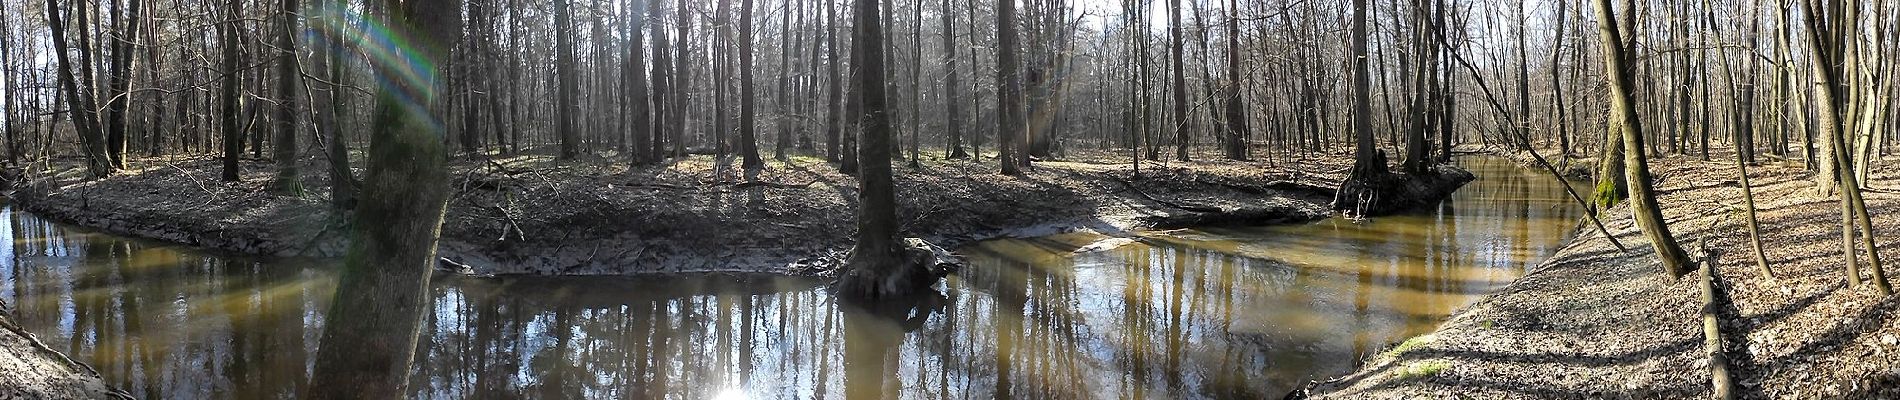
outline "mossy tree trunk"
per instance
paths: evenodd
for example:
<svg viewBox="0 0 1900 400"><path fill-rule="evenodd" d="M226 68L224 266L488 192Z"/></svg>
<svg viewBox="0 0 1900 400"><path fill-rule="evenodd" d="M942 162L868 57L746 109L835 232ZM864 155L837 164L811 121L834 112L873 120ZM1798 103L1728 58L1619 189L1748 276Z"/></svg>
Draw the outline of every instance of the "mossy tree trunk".
<svg viewBox="0 0 1900 400"><path fill-rule="evenodd" d="M447 0L391 0L382 7L389 15L386 30L408 46L380 50L407 53L409 62L374 62L376 73L389 83L379 92L373 114L367 173L355 217L352 240L322 334L309 399L403 398L423 313L427 307L429 278L448 194L444 129L431 105L438 100L439 83L433 80L461 23L459 3Z"/></svg>
<svg viewBox="0 0 1900 400"><path fill-rule="evenodd" d="M1594 0L1599 19L1598 23L1605 63L1605 74L1609 81L1611 106L1611 123L1621 131L1627 185L1636 221L1652 244L1666 273L1674 278L1686 274L1690 261L1669 230L1655 198L1646 161L1641 123L1634 107L1633 85L1627 65L1627 55L1619 44L1623 43L1609 0Z"/></svg>

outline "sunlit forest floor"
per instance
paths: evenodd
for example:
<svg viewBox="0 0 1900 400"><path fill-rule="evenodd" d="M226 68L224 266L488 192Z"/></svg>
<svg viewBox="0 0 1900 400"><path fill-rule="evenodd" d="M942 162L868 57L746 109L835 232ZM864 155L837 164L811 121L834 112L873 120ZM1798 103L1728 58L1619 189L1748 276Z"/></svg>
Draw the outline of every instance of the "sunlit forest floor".
<svg viewBox="0 0 1900 400"><path fill-rule="evenodd" d="M806 156L771 162L757 180L746 180L734 159L700 155L636 169L609 155L561 162L543 153L526 155L459 157L451 161L453 195L443 229L442 253L448 267L478 274L625 274L683 272L719 272L824 275L849 248L855 228L856 181L823 160ZM916 169L896 161L902 233L948 247L994 237L1027 236L1082 229L1113 231L1150 227L1219 224L1254 224L1317 219L1327 215L1325 204L1350 161L1338 154L1248 162L1222 160L1211 149L1193 155L1197 162L1144 162L1139 178L1132 178L1126 152L1072 150L1059 161L1040 162L1021 178L998 175L994 159L946 160L941 149L928 149ZM28 184L14 192L15 204L47 217L117 233L245 253L287 256L336 256L343 252L345 228L328 205L330 185L321 159L302 164L304 195L278 196L264 191L274 167L264 160L245 160L240 183L218 182L219 158L199 155L135 160L131 169L104 180L83 180L76 160L58 160L34 167Z"/></svg>
<svg viewBox="0 0 1900 400"><path fill-rule="evenodd" d="M1606 224L1631 251L1619 252L1593 228L1515 283L1456 314L1435 333L1407 341L1376 357L1357 373L1319 386L1331 398L1707 398L1711 387L1700 319L1700 291L1695 274L1677 280L1665 277L1648 244L1631 220L1627 205L1608 210ZM1817 196L1810 178L1796 166L1772 162L1751 169L1767 257L1780 279L1771 282L1761 277L1752 259L1735 166L1730 152L1707 162L1680 155L1653 163L1670 227L1692 254L1703 253L1717 269L1721 325L1739 397L1772 399L1889 398L1900 396L1900 300L1883 299L1869 284L1850 288L1843 277L1839 200ZM1866 196L1882 258L1890 267L1900 252L1900 203L1900 171L1883 166L1874 172Z"/></svg>

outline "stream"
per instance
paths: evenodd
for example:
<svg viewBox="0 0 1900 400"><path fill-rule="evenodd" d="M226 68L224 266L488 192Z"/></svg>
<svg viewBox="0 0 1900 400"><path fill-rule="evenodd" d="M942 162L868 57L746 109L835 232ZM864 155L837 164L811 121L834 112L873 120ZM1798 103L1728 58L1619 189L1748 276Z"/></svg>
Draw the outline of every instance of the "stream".
<svg viewBox="0 0 1900 400"><path fill-rule="evenodd" d="M1566 196L1560 180L1495 157L1466 157L1457 162L1479 176L1436 209L1360 223L1338 218L1297 225L1103 234L1083 233L987 241L960 249L971 265L947 281L937 310L899 321L840 307L815 278L702 275L647 277L465 277L438 274L432 287L433 309L424 317L409 389L418 398L659 398L708 399L851 398L1278 398L1304 382L1343 374L1384 347L1430 331L1455 310L1514 280L1566 243L1583 211ZM141 398L236 399L296 398L306 389L336 278L335 261L257 259L126 238L46 221L8 206L0 211L0 277L0 294L18 322L51 347L96 367L108 382Z"/></svg>

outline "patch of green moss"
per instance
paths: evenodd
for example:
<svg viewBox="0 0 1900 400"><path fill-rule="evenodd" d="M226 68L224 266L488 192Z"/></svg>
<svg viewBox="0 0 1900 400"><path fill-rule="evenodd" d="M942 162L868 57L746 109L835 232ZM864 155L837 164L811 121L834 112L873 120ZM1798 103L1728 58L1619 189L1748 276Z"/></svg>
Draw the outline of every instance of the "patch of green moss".
<svg viewBox="0 0 1900 400"><path fill-rule="evenodd" d="M1426 344L1428 344L1435 340L1435 335L1427 334L1408 339L1387 352L1385 356L1392 357L1397 357L1403 354Z"/></svg>
<svg viewBox="0 0 1900 400"><path fill-rule="evenodd" d="M1429 360L1406 364L1399 369L1395 374L1395 379L1400 381L1419 379L1434 376L1450 368L1452 365L1449 361L1437 360Z"/></svg>

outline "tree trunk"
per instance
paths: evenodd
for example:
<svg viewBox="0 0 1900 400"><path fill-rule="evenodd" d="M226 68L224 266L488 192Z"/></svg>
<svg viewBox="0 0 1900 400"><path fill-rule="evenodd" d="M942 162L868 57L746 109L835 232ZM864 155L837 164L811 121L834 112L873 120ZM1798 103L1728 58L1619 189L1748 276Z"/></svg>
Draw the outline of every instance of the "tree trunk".
<svg viewBox="0 0 1900 400"><path fill-rule="evenodd" d="M1844 85L1839 84L1858 67L1851 59L1844 63L1835 63L1845 53L1849 53L1853 35L1857 31L1847 18L1840 15L1840 0L1829 1L1829 9L1836 12L1826 15L1817 5L1817 0L1806 0L1805 18L1816 94L1816 111L1823 134L1828 142L1825 147L1832 158L1829 162L1837 172L1832 178L1841 190L1841 198L1844 263L1850 284L1858 286L1861 282L1859 264L1855 259L1854 232L1856 225L1863 230L1862 241L1874 283L1883 296L1891 294L1891 287L1885 278L1879 255L1876 251L1871 221L1867 214L1857 178L1851 171L1852 161L1847 151L1846 127ZM1824 25L1820 22L1823 15L1833 18L1832 23Z"/></svg>
<svg viewBox="0 0 1900 400"><path fill-rule="evenodd" d="M222 63L220 107L220 129L222 133L223 156L222 181L233 182L240 180L239 161L243 151L243 134L240 130L239 121L242 105L239 95L240 53L238 36L240 32L238 25L242 21L241 0L231 0L228 5L227 16L229 21L221 24L219 34L221 41Z"/></svg>
<svg viewBox="0 0 1900 400"><path fill-rule="evenodd" d="M625 99L631 106L629 126L631 141L628 157L630 162L635 165L648 165L656 160L652 153L652 132L650 104L651 97L648 92L648 82L646 78L644 30L646 8L651 7L649 0L633 0L633 4L626 5L627 21L626 34L628 38L626 58L627 66L623 72L626 88Z"/></svg>
<svg viewBox="0 0 1900 400"><path fill-rule="evenodd" d="M690 91L691 73L689 69L691 49L690 41L691 11L686 0L679 0L676 4L676 24L679 31L675 50L678 54L675 60L674 87L672 91L675 95L670 134L672 145L672 156L685 158L685 138L688 98Z"/></svg>
<svg viewBox="0 0 1900 400"><path fill-rule="evenodd" d="M275 44L278 52L277 110L273 155L277 169L276 174L270 186L272 191L280 195L291 196L301 195L303 189L297 166L297 144L296 137L299 115L297 111L298 99L302 94L299 88L301 80L295 36L298 32L298 21L301 17L297 0L283 0L279 18L280 31Z"/></svg>
<svg viewBox="0 0 1900 400"><path fill-rule="evenodd" d="M1173 100L1174 133L1176 144L1176 161L1188 162L1189 135L1187 122L1189 118L1187 105L1188 101L1184 69L1181 7L1180 0L1170 0L1169 5L1170 28L1169 32L1170 40L1171 88Z"/></svg>
<svg viewBox="0 0 1900 400"><path fill-rule="evenodd" d="M1354 163L1352 174L1356 176L1386 173L1387 168L1376 145L1372 124L1371 91L1368 65L1367 0L1353 0L1353 5L1351 41L1353 56L1351 64L1351 93L1353 104L1353 116L1352 125L1355 141Z"/></svg>
<svg viewBox="0 0 1900 400"><path fill-rule="evenodd" d="M570 160L579 156L579 134L575 121L578 106L577 102L578 80L575 68L574 40L572 30L570 0L554 0L554 19L556 38L556 61L558 88L556 110L556 128L559 139L559 159Z"/></svg>
<svg viewBox="0 0 1900 400"><path fill-rule="evenodd" d="M782 162L788 160L787 150L790 146L789 139L791 132L791 108L788 104L791 100L788 91L792 90L790 75L794 73L791 56L795 52L792 48L792 15L795 11L802 18L802 10L794 11L790 1L782 2L788 9L781 15L780 44L779 75L777 81L777 89L774 93L775 99L774 103L775 111L774 123L776 130L774 149L774 158Z"/></svg>
<svg viewBox="0 0 1900 400"><path fill-rule="evenodd" d="M325 324L310 386L312 399L404 398L424 310L429 302L429 281L449 189L441 117L414 103L431 104L438 102L435 77L461 24L460 5L444 0L392 1L386 5L392 31L401 37L422 63L377 63L378 74L388 83L379 94L372 125L368 170L361 202L357 210L354 234Z"/></svg>
<svg viewBox="0 0 1900 400"><path fill-rule="evenodd" d="M58 77L61 88L66 94L65 98L68 104L68 114L80 136L82 148L86 156L88 175L99 179L108 176L113 170L111 163L105 151L104 140L97 121L89 110L95 110L89 88L83 90L75 80L76 72L67 50L66 29L60 16L60 6L56 0L48 0L46 6L49 27L51 31L57 62L59 66ZM78 13L83 14L85 10L81 9Z"/></svg>
<svg viewBox="0 0 1900 400"><path fill-rule="evenodd" d="M1228 70L1228 83L1225 120L1228 124L1225 156L1230 160L1246 160L1248 156L1248 137L1250 136L1241 82L1243 78L1240 73L1239 21L1237 0L1229 0L1228 7L1229 18L1227 22L1228 48L1227 60ZM1365 56L1364 52L1359 52L1361 59ZM1369 107L1365 112L1370 113Z"/></svg>
<svg viewBox="0 0 1900 400"><path fill-rule="evenodd" d="M341 56L350 53L346 42L333 51L324 51L320 58L329 82L326 108L319 113L316 122L327 138L327 149L329 161L328 173L331 184L331 203L334 209L351 209L354 205L358 183L351 169L346 137L343 133L341 116L346 109L348 78L344 67L350 60ZM322 13L324 24L330 25L327 29L341 29L346 11L343 4L324 2L327 11Z"/></svg>
<svg viewBox="0 0 1900 400"><path fill-rule="evenodd" d="M1604 55L1605 73L1610 87L1611 113L1612 122L1621 127L1629 194L1636 221L1652 244L1663 266L1664 272L1674 278L1686 274L1690 261L1670 232L1655 198L1647 166L1641 123L1634 106L1633 86L1622 43L1623 39L1615 24L1615 18L1609 0L1593 0L1599 18L1598 25Z"/></svg>
<svg viewBox="0 0 1900 400"><path fill-rule="evenodd" d="M827 91L826 136L826 156L829 161L842 162L840 143L841 131L842 78L840 72L837 48L835 5L829 0L819 0L825 9L825 18L827 66Z"/></svg>
<svg viewBox="0 0 1900 400"><path fill-rule="evenodd" d="M672 114L680 114L681 110L673 107L666 101L673 96L681 95L671 91L673 79L678 79L672 76L671 46L662 22L664 11L664 0L640 0L647 3L647 20L653 21L651 31L653 43L651 52L654 62L650 74L650 82L651 92L649 96L651 106L650 119L647 130L650 141L646 156L647 164L657 163L667 156L666 147L668 141L665 132L669 131L667 122Z"/></svg>
<svg viewBox="0 0 1900 400"><path fill-rule="evenodd" d="M853 12L852 61L851 77L856 106L852 119L858 127L854 129L862 139L858 149L860 159L860 177L858 228L855 247L850 251L845 272L839 279L840 292L849 298L873 300L904 295L906 290L914 289L902 282L892 281L904 277L901 250L897 237L898 229L891 166L891 123L885 99L886 81L882 25L878 21L880 0L854 0Z"/></svg>
<svg viewBox="0 0 1900 400"><path fill-rule="evenodd" d="M126 11L115 8L113 12L116 26L111 49L111 59L112 65L109 73L107 90L104 95L107 99L106 148L108 159L114 169L126 168L127 133L126 115L132 94L129 90L132 79L135 73L135 47L139 32L143 0L127 0L123 5L129 7L129 15L121 19L120 14Z"/></svg>
<svg viewBox="0 0 1900 400"><path fill-rule="evenodd" d="M953 9L951 0L943 0L941 13L943 24L942 36L944 41L944 67L946 75L944 84L946 112L946 128L950 150L949 159L962 159L970 157L963 147L963 135L959 72L956 50L957 46L955 25L957 12Z"/></svg>
<svg viewBox="0 0 1900 400"><path fill-rule="evenodd" d="M1024 122L1025 118L1022 102L1022 84L1018 54L1017 20L1014 0L997 0L996 10L997 26L997 61L999 95L997 108L999 125L998 132L999 160L1002 174L1011 176L1020 175L1019 165L1016 159L1017 142L1025 130Z"/></svg>
<svg viewBox="0 0 1900 400"><path fill-rule="evenodd" d="M755 89L753 66L754 38L754 28L752 22L753 0L741 0L739 60L740 78L740 122L739 147L743 157L742 166L749 178L755 178L757 173L763 169L764 165L757 148L756 129Z"/></svg>

